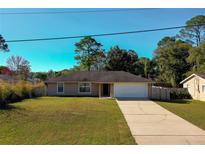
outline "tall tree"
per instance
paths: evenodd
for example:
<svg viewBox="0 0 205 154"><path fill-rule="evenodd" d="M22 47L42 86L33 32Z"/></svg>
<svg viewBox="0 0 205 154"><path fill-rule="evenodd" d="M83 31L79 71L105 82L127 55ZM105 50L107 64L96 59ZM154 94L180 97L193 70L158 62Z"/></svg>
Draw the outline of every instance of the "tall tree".
<svg viewBox="0 0 205 154"><path fill-rule="evenodd" d="M25 80L27 80L28 76L29 78L30 69L31 71L30 66L30 65L29 61L28 61L23 58L19 56L12 56L8 58L7 63L8 68L14 72L16 76L17 75L20 79Z"/></svg>
<svg viewBox="0 0 205 154"><path fill-rule="evenodd" d="M94 63L91 67L91 70L96 70L101 71L105 69L106 61L106 56L104 52L99 52L98 54L97 52L96 58Z"/></svg>
<svg viewBox="0 0 205 154"><path fill-rule="evenodd" d="M149 78L156 79L156 78L159 74L159 68L155 58L153 58L150 62L149 76Z"/></svg>
<svg viewBox="0 0 205 154"><path fill-rule="evenodd" d="M151 68L150 64L151 66L151 61L147 58L145 57L143 57L139 59L139 63L141 64L143 71L143 75L142 76L146 78L148 78L150 73L150 66Z"/></svg>
<svg viewBox="0 0 205 154"><path fill-rule="evenodd" d="M139 58L140 71L139 71L141 76L145 77L146 78L152 78L152 79L156 78L156 77L158 74L158 69L157 64L155 60L156 59L153 59L149 60L151 59L144 57L140 57L142 58Z"/></svg>
<svg viewBox="0 0 205 154"><path fill-rule="evenodd" d="M158 43L158 47L155 52L155 57L154 57L158 65L159 70L159 74L158 78L159 80L164 82L169 83L174 87L178 86L180 81L185 78L185 73L190 69L190 65L189 64L186 60L189 55L189 52L188 52L191 47L191 45L180 40L175 40L174 38L170 37L165 37Z"/></svg>
<svg viewBox="0 0 205 154"><path fill-rule="evenodd" d="M39 80L44 81L48 79L47 76L47 72L32 72L32 79L37 80Z"/></svg>
<svg viewBox="0 0 205 154"><path fill-rule="evenodd" d="M97 70L100 68L96 67L100 61L101 63L102 58L106 58L105 57L104 51L100 48L102 47L101 43L98 42L93 38L89 36L86 36L77 43L75 44L76 48L75 52L76 54L75 58L78 62L78 64L86 68L88 71L93 70Z"/></svg>
<svg viewBox="0 0 205 154"><path fill-rule="evenodd" d="M4 37L3 39L2 35L0 35L0 51L6 52L9 51L8 46L5 42Z"/></svg>
<svg viewBox="0 0 205 154"><path fill-rule="evenodd" d="M188 42L193 44L194 45L199 46L203 39L204 39L205 31L205 16L203 15L199 15L197 16L196 16L192 18L186 22L186 27L181 30L179 36L181 38Z"/></svg>
<svg viewBox="0 0 205 154"><path fill-rule="evenodd" d="M67 69L63 69L65 70L57 71L56 71L53 77L57 77L66 75L70 73L71 71Z"/></svg>
<svg viewBox="0 0 205 154"><path fill-rule="evenodd" d="M88 69L86 68L82 65L76 65L78 66L74 65L72 69L71 67L71 71L86 71Z"/></svg>
<svg viewBox="0 0 205 154"><path fill-rule="evenodd" d="M47 74L47 78L50 79L56 77L56 74L52 69L48 71Z"/></svg>
<svg viewBox="0 0 205 154"><path fill-rule="evenodd" d="M107 70L118 71L125 71L130 72L136 74L140 74L138 69L139 69L138 57L137 53L133 50L128 50L120 49L119 46L114 46L113 48L112 46L108 52L107 57L106 68Z"/></svg>
<svg viewBox="0 0 205 154"><path fill-rule="evenodd" d="M205 69L203 69L205 65L205 43L201 43L198 47L192 47L189 51L189 58L188 56L187 60L190 64L191 62L192 68L191 72L189 72L189 74L192 73L201 72L205 72Z"/></svg>

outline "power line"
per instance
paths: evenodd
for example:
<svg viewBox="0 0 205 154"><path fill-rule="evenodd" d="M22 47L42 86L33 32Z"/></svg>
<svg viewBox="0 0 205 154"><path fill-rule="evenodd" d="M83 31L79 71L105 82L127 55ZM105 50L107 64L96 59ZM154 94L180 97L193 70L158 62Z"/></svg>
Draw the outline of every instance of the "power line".
<svg viewBox="0 0 205 154"><path fill-rule="evenodd" d="M70 14L81 13L96 13L111 12L116 12L131 11L137 11L148 10L152 10L156 8L143 8L141 9L112 9L106 10L108 9L104 10L93 10L77 11L58 11L42 12L0 12L0 15L22 15L37 14L67 14L72 13Z"/></svg>
<svg viewBox="0 0 205 154"><path fill-rule="evenodd" d="M5 42L24 42L41 41L45 41L56 40L73 39L78 38L82 38L86 36L96 37L109 36L119 35L134 34L139 33L152 32L159 31L170 30L184 28L188 26L174 26L176 27L171 27L161 28L153 29L141 30L135 31L119 32L110 33L94 34L83 35L75 36L67 36L61 37L45 38L40 38L28 39L12 40L8 40ZM196 26L205 26L205 22L204 24L193 25Z"/></svg>

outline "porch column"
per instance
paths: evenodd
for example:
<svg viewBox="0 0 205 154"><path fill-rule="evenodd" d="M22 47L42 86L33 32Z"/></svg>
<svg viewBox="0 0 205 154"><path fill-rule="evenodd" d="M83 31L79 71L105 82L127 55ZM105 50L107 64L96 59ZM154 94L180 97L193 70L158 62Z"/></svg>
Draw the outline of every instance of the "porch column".
<svg viewBox="0 0 205 154"><path fill-rule="evenodd" d="M99 97L101 97L101 83L99 83Z"/></svg>

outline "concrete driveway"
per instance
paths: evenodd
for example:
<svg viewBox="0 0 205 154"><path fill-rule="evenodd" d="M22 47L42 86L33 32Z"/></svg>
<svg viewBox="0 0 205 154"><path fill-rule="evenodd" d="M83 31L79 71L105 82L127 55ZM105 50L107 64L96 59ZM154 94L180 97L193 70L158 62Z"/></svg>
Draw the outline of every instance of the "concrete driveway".
<svg viewBox="0 0 205 154"><path fill-rule="evenodd" d="M174 114L165 109L152 101L148 100L116 100L130 128L131 132L135 139L138 144L205 144L205 131L199 128L185 120Z"/></svg>

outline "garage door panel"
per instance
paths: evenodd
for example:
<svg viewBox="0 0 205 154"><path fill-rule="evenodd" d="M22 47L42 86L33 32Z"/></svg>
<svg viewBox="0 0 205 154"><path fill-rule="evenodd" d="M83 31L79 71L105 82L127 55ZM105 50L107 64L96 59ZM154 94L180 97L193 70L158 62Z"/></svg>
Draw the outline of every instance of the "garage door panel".
<svg viewBox="0 0 205 154"><path fill-rule="evenodd" d="M138 84L132 83L134 84L123 84L117 83L119 84L114 84L114 91L115 97L119 97L140 98L148 98L148 85L146 84Z"/></svg>

